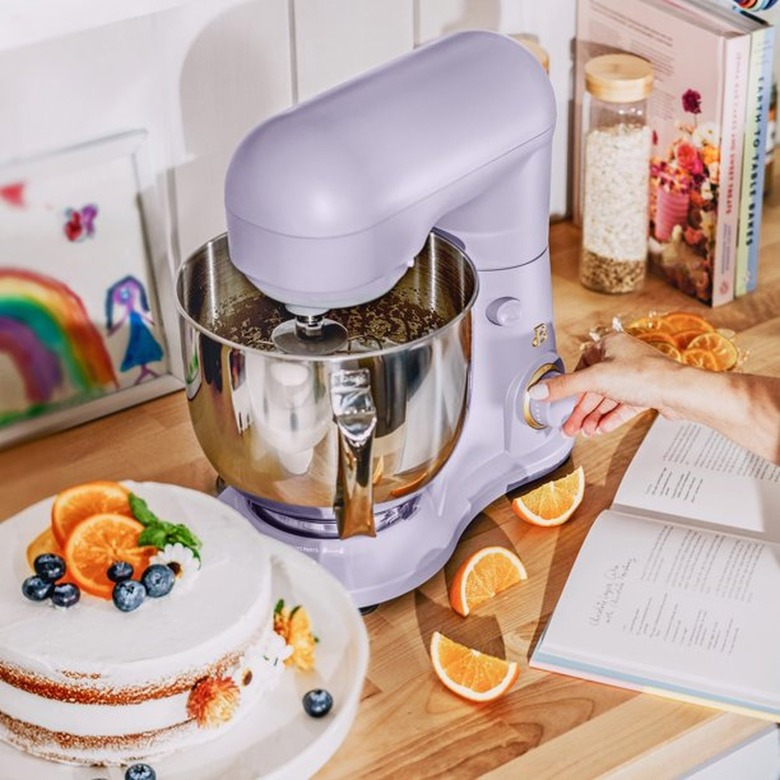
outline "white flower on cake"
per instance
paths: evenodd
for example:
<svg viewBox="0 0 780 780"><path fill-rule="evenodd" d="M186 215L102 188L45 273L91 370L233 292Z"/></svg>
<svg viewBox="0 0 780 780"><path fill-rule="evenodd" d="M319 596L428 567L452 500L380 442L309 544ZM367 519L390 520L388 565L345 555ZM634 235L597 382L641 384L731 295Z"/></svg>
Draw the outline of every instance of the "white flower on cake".
<svg viewBox="0 0 780 780"><path fill-rule="evenodd" d="M267 660L271 660L275 666L278 661L284 661L292 655L294 648L286 643L284 639L276 632L272 632L267 638L266 645L260 649L263 655Z"/></svg>
<svg viewBox="0 0 780 780"><path fill-rule="evenodd" d="M285 661L294 651L270 626L256 647L249 649L238 665L233 669L230 676L239 688L247 687L251 684L253 688L268 691L272 690L278 685L285 667Z"/></svg>
<svg viewBox="0 0 780 780"><path fill-rule="evenodd" d="M169 566L173 570L177 580L177 587L189 586L197 575L202 564L195 556L191 549L178 542L173 544L166 544L163 549L151 557L150 562Z"/></svg>

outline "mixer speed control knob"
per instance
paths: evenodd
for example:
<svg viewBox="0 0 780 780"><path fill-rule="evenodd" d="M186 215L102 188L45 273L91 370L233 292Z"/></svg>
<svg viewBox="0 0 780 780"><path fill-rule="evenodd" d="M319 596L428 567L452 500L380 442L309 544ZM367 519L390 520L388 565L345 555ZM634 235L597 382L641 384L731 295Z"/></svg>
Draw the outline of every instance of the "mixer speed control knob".
<svg viewBox="0 0 780 780"><path fill-rule="evenodd" d="M561 372L553 368L542 373L537 373L529 384L524 395L524 415L527 423L535 429L552 428L559 429L572 413L577 397L573 396L555 401L538 400L531 398L528 391L539 381L559 376Z"/></svg>
<svg viewBox="0 0 780 780"><path fill-rule="evenodd" d="M486 315L489 321L498 326L511 327L521 322L523 310L520 300L510 297L502 297L492 301L487 307L486 311Z"/></svg>

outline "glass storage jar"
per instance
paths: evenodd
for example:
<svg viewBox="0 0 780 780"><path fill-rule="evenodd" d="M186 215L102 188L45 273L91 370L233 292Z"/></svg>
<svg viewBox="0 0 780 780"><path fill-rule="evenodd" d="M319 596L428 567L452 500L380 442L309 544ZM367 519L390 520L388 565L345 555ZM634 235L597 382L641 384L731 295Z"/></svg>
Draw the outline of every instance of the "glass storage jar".
<svg viewBox="0 0 780 780"><path fill-rule="evenodd" d="M651 131L647 124L647 99L652 90L653 72L651 64L642 58L627 54L608 54L590 59L585 67L585 96L583 101L582 170L582 245L580 261L580 282L588 288L605 293L625 293L638 289L645 279L647 252Z"/></svg>

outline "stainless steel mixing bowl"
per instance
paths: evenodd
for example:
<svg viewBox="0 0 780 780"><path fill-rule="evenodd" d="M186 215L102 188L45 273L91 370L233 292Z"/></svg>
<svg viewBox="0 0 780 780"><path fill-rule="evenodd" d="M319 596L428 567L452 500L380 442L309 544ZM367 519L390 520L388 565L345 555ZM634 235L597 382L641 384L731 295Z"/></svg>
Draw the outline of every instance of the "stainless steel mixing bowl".
<svg viewBox="0 0 780 780"><path fill-rule="evenodd" d="M428 483L446 462L459 437L467 405L471 339L471 310L477 291L477 275L468 257L451 241L434 231L412 266L394 288L380 299L347 309L332 310L327 316L347 328L348 341L337 352L325 355L288 354L278 349L271 338L276 326L292 317L283 305L262 294L231 263L225 234L212 240L182 263L176 285L184 350L189 409L195 432L208 459L223 479L273 515L295 518L307 534L330 536L335 519L340 537L375 533L374 515L394 517L392 510Z"/></svg>

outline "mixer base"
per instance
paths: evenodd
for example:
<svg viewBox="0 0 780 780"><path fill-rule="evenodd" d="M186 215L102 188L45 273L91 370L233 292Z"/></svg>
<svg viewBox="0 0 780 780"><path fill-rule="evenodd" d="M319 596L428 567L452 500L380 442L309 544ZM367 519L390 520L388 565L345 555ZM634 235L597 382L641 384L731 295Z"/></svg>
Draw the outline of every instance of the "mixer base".
<svg viewBox="0 0 780 780"><path fill-rule="evenodd" d="M315 538L291 532L278 524L266 522L254 513L246 496L233 488L228 488L218 497L242 514L262 533L292 546L321 564L347 588L359 609L369 608L413 590L441 570L450 558L459 539L471 521L482 509L509 489L531 481L553 470L568 458L572 445L572 440L560 440L547 448L533 470L526 470L520 481L508 479L509 474L517 475L522 471L519 466L497 473L491 483L472 493L474 501L469 510L453 521L449 512L439 515L430 485L414 497L419 500L415 510L409 517L382 528L377 537L356 536L343 540L336 538Z"/></svg>
<svg viewBox="0 0 780 780"><path fill-rule="evenodd" d="M381 531L381 547L377 547L377 538L364 536L344 540L311 538L291 533L278 526L265 522L253 513L245 496L229 487L218 498L236 509L262 533L292 546L320 563L347 588L359 608L370 607L412 590L439 571L450 557L459 538L471 518L465 518L456 528L437 519L429 494L424 491L420 494L420 507L410 519L395 523ZM420 544L421 534L427 540L425 545Z"/></svg>

